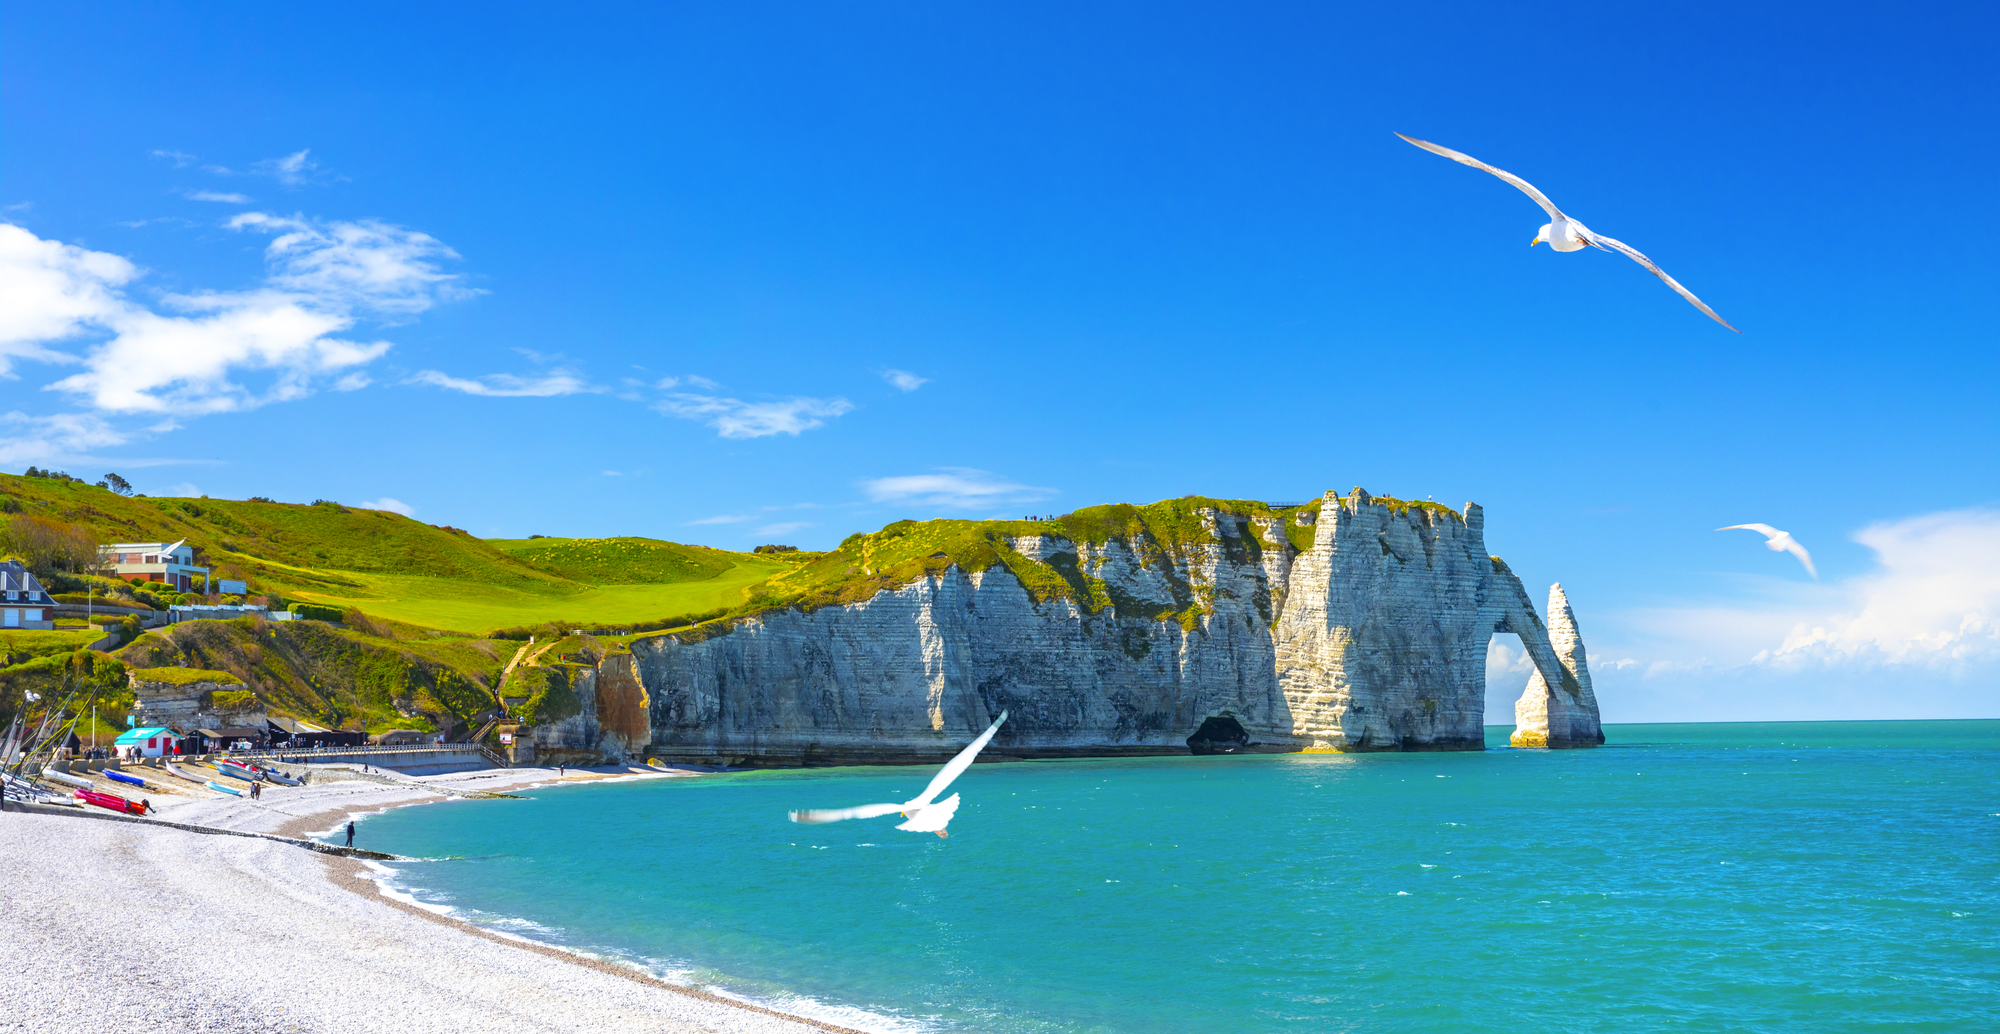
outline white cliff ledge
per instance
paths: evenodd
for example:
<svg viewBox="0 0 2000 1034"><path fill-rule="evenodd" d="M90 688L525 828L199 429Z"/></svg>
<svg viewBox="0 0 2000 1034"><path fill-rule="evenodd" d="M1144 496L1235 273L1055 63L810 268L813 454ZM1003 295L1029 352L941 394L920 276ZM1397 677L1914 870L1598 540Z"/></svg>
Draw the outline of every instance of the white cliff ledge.
<svg viewBox="0 0 2000 1034"><path fill-rule="evenodd" d="M762 609L681 632L642 637L575 674L572 688L580 713L536 729L539 750L769 765L926 761L950 755L1004 708L1012 713L988 753L1017 757L1233 752L1483 750L1486 647L1496 632L1517 633L1537 670L1517 708L1516 746L1589 747L1603 740L1580 639L1560 585L1551 591L1551 625L1545 625L1517 577L1486 549L1482 510L1377 499L1358 489L1292 509L1214 500L1096 509L1054 522L907 522L847 542L756 602Z"/></svg>

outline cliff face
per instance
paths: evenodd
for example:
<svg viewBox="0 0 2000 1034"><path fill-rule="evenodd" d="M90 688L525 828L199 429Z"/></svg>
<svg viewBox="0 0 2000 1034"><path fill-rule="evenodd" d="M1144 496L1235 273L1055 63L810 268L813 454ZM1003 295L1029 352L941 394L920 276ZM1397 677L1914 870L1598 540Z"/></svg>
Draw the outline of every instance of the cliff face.
<svg viewBox="0 0 2000 1034"><path fill-rule="evenodd" d="M1043 532L1000 539L1002 561L971 571L949 560L904 584L846 604L775 610L737 621L724 635L645 637L599 663L591 686L578 685L585 714L537 732L539 746L694 760L777 764L918 761L948 757L1004 708L1012 713L988 752L1006 756L1091 756L1249 750L1274 752L1483 749L1486 644L1496 632L1516 632L1537 666L1537 745L1570 746L1602 742L1581 648L1565 601L1554 641L1517 578L1485 549L1481 511L1376 500L1358 491L1283 515L1198 509L1199 530L1168 546L1144 534L1087 539ZM1059 573L1077 592L1053 596L1023 582L1043 570Z"/></svg>

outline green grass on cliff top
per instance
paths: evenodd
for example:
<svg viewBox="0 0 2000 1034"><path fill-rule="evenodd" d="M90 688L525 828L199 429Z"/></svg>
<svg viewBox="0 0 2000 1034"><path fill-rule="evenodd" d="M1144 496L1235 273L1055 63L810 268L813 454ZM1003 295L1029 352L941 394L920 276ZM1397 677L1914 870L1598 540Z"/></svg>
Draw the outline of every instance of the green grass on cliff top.
<svg viewBox="0 0 2000 1034"><path fill-rule="evenodd" d="M1253 523L1260 518L1278 523L1294 549L1311 548L1315 525L1298 521L1302 514L1318 514L1322 500L1275 510L1264 502L1191 496L1144 505L1116 504L1085 508L1051 521L900 521L875 532L850 535L839 547L752 587L745 603L726 612L701 616L699 627L664 632L686 639L701 638L726 630L737 618L790 607L805 610L858 602L956 566L970 573L1003 566L1025 585L1036 601L1069 600L1093 615L1112 607L1119 616L1175 620L1190 628L1211 605L1210 586L1169 582L1172 601L1131 599L1068 554L1038 561L1014 549L1012 540L1029 535L1057 536L1075 542L1103 543L1115 538L1134 543L1143 563L1165 572L1196 547L1219 545L1232 559L1249 560L1267 547ZM1439 504L1371 496L1371 503L1404 513L1419 511L1435 519L1459 519L1459 513ZM1235 535L1216 535L1203 520L1202 511L1213 511L1237 526Z"/></svg>

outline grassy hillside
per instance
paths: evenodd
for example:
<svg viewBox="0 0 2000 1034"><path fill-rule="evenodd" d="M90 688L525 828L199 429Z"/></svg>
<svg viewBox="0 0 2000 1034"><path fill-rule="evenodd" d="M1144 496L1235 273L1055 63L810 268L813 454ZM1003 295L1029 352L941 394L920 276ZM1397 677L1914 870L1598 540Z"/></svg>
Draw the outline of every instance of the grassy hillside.
<svg viewBox="0 0 2000 1034"><path fill-rule="evenodd" d="M476 631L554 621L594 624L643 622L738 605L746 588L791 565L766 557L642 539L482 541L459 529L431 525L397 514L326 503L309 505L258 501L127 497L77 482L0 475L0 511L87 526L104 542L186 540L218 577L250 581L252 593L343 607L431 628Z"/></svg>
<svg viewBox="0 0 2000 1034"><path fill-rule="evenodd" d="M670 584L712 578L730 569L739 555L709 548L634 537L594 539L539 538L518 540L486 539L488 544L543 571L575 581L596 585L625 584Z"/></svg>
<svg viewBox="0 0 2000 1034"><path fill-rule="evenodd" d="M633 624L739 606L746 599L745 590L790 566L737 553L736 566L709 580L678 583L592 586L565 582L574 589L561 594L511 586L477 585L456 580L392 575L356 576L353 588L324 588L300 597L429 627L475 631L550 623L581 627Z"/></svg>

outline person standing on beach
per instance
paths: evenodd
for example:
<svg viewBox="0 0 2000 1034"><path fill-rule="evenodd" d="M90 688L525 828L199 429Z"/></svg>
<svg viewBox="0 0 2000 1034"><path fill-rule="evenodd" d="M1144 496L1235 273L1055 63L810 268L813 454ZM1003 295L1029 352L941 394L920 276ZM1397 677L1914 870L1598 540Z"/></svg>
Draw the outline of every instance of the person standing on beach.
<svg viewBox="0 0 2000 1034"><path fill-rule="evenodd" d="M353 822L349 821L346 826L346 847L352 848L355 834L355 827Z"/></svg>

